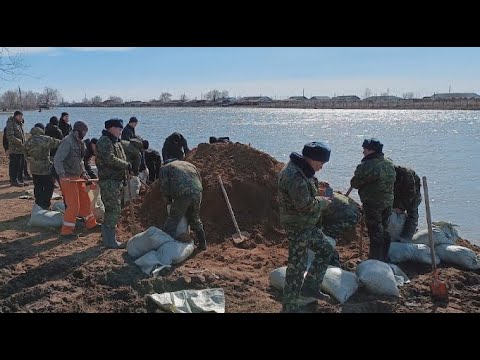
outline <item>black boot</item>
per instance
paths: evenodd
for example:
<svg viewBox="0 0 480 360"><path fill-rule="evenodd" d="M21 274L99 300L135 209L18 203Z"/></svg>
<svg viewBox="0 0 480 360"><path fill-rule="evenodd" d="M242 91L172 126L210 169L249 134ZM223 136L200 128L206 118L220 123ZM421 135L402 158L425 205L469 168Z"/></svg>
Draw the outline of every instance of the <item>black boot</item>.
<svg viewBox="0 0 480 360"><path fill-rule="evenodd" d="M105 247L113 249L124 248L125 246L121 243L116 240L115 229L115 228L108 227L104 225L102 225L101 230L103 242L105 246Z"/></svg>
<svg viewBox="0 0 480 360"><path fill-rule="evenodd" d="M195 231L196 245L200 252L206 250L206 244L205 233L203 229L199 231Z"/></svg>
<svg viewBox="0 0 480 360"><path fill-rule="evenodd" d="M417 227L417 221L407 217L404 226L400 235L400 237L408 241L409 242L411 242L412 238L416 231Z"/></svg>

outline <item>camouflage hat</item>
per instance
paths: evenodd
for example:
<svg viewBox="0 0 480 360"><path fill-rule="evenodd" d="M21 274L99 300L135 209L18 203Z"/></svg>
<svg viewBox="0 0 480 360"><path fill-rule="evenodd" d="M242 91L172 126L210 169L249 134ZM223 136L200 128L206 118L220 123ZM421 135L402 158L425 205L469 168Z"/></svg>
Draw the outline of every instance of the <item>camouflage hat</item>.
<svg viewBox="0 0 480 360"><path fill-rule="evenodd" d="M87 132L88 130L88 126L82 121L78 121L74 123L73 129L74 131L78 131Z"/></svg>
<svg viewBox="0 0 480 360"><path fill-rule="evenodd" d="M329 161L330 157L331 150L330 149L327 145L322 142L311 142L306 144L305 144L303 149L302 151L302 155L316 161L327 162Z"/></svg>
<svg viewBox="0 0 480 360"><path fill-rule="evenodd" d="M138 150L142 151L143 149L143 139L139 137L135 137L130 139L130 143L134 145Z"/></svg>
<svg viewBox="0 0 480 360"><path fill-rule="evenodd" d="M362 147L366 149L373 150L376 152L382 152L383 146L383 145L378 139L374 138L369 138L371 139L365 139L362 145Z"/></svg>

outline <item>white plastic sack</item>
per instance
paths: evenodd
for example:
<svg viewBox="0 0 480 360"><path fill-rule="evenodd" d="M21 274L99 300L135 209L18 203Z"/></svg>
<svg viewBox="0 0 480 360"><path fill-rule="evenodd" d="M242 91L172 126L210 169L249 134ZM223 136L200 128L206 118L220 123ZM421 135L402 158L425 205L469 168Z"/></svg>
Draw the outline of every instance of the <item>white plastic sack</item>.
<svg viewBox="0 0 480 360"><path fill-rule="evenodd" d="M156 270L170 265L164 265L160 262L159 258L159 254L155 251L153 250L149 252L138 258L134 263L139 267L140 267L141 271L148 275L150 275Z"/></svg>
<svg viewBox="0 0 480 360"><path fill-rule="evenodd" d="M52 203L51 207L52 211L62 212L60 213L64 214L65 210L65 205L63 201L59 201L59 202Z"/></svg>
<svg viewBox="0 0 480 360"><path fill-rule="evenodd" d="M140 192L140 188L141 184L140 179L136 176L132 176L130 182L132 197L134 199L138 196ZM124 187L123 186L124 203L128 202L130 199L130 195L128 185Z"/></svg>
<svg viewBox="0 0 480 360"><path fill-rule="evenodd" d="M32 209L31 217L27 225L30 226L49 227L60 228L63 224L63 216L62 212L45 210L36 204L35 203Z"/></svg>
<svg viewBox="0 0 480 360"><path fill-rule="evenodd" d="M100 189L101 188L97 185L94 189L87 187L88 193L91 203L91 208L92 212L94 215L97 222L103 222L104 217L105 213L105 208L103 202L101 198Z"/></svg>
<svg viewBox="0 0 480 360"><path fill-rule="evenodd" d="M362 262L357 266L356 273L360 281L369 292L380 295L392 296L399 297L399 292L393 271L389 265L379 260L367 260Z"/></svg>
<svg viewBox="0 0 480 360"><path fill-rule="evenodd" d="M359 285L359 278L353 273L345 271L337 267L330 266L328 267L321 285L321 290L329 294L342 304L349 299L357 290ZM285 283L286 270L287 266L283 266L272 271L269 275L269 282L271 286L278 290L282 291Z"/></svg>
<svg viewBox="0 0 480 360"><path fill-rule="evenodd" d="M149 171L147 167L144 171L140 172L138 176L140 181L140 182L147 183L147 182L149 175Z"/></svg>
<svg viewBox="0 0 480 360"><path fill-rule="evenodd" d="M338 301L343 304L345 302L356 292L359 286L359 280L356 274L343 270L338 267L329 267L327 270L321 286L321 290L328 294L332 296Z"/></svg>
<svg viewBox="0 0 480 360"><path fill-rule="evenodd" d="M409 261L419 263L427 264L431 265L431 253L430 249L427 245L421 244L402 243L396 242L392 242L388 253L389 261L395 263L399 263ZM437 266L440 262L439 257L435 254L435 260Z"/></svg>
<svg viewBox="0 0 480 360"><path fill-rule="evenodd" d="M190 231L190 228L188 224L187 220L185 216L183 216L177 226L175 234L175 238L179 238L182 235L187 232L189 235ZM167 205L167 214L169 214L171 205L169 205L171 204Z"/></svg>
<svg viewBox="0 0 480 360"><path fill-rule="evenodd" d="M434 222L432 228L434 246L442 244L455 244L459 237L455 225L445 222ZM428 228L423 230L419 231L413 235L412 240L413 243L421 244L430 245L428 234Z"/></svg>
<svg viewBox="0 0 480 360"><path fill-rule="evenodd" d="M410 279L408 277L399 266L396 265L391 263L388 263L394 273L395 278L398 280L397 283L398 286L402 286L403 284L410 283Z"/></svg>
<svg viewBox="0 0 480 360"><path fill-rule="evenodd" d="M454 264L469 270L475 270L480 269L480 260L474 251L465 247L461 246L445 244L441 244L435 247L436 255L444 262Z"/></svg>
<svg viewBox="0 0 480 360"><path fill-rule="evenodd" d="M175 241L171 236L159 229L153 226L151 226L145 231L137 234L128 240L127 245L127 251L130 256L134 258L137 258L149 252L150 251L159 249L165 242Z"/></svg>
<svg viewBox="0 0 480 360"><path fill-rule="evenodd" d="M402 231L407 217L405 213L400 213L400 214L393 210L389 218L388 223L387 231L390 235L392 241L400 241L400 235Z"/></svg>
<svg viewBox="0 0 480 360"><path fill-rule="evenodd" d="M183 262L187 258L192 255L195 248L193 241L189 243L183 243L175 240L173 241L164 243L157 251L159 258L160 263L163 265L177 264Z"/></svg>
<svg viewBox="0 0 480 360"><path fill-rule="evenodd" d="M174 292L169 292L160 294L156 294L147 295L163 310L175 313L195 313L206 312L225 313L225 296L222 288L211 288L213 289L191 290L182 290Z"/></svg>

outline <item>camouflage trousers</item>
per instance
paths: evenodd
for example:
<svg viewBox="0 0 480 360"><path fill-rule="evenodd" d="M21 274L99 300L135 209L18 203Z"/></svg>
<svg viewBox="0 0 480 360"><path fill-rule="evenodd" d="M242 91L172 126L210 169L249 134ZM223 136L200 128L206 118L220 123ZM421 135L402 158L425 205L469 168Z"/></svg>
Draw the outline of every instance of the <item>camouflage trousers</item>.
<svg viewBox="0 0 480 360"><path fill-rule="evenodd" d="M105 212L103 224L110 228L115 228L121 214L121 205L122 193L121 193L123 185L121 180L100 180L98 183L100 187L101 197L105 207Z"/></svg>
<svg viewBox="0 0 480 360"><path fill-rule="evenodd" d="M200 208L202 197L202 192L192 194L186 195L173 199L174 200L170 208L170 212L164 226L164 231L174 238L175 236L176 229L182 217L185 215L188 223L196 235L199 232L203 232L203 225L200 219Z"/></svg>
<svg viewBox="0 0 480 360"><path fill-rule="evenodd" d="M416 204L413 204L410 208L406 209L407 218L406 219L404 226L400 235L403 238L411 240L412 237L416 231L418 224L418 220L419 216L418 211L418 207L421 201L420 199L420 202Z"/></svg>
<svg viewBox="0 0 480 360"><path fill-rule="evenodd" d="M329 263L334 251L334 247L329 243L321 229L316 227L305 230L296 232L288 230L289 249L288 266L287 264L285 283L283 294L283 311L290 311L298 309L298 300L302 286L312 290L318 291L322 282ZM307 269L308 249L312 250L315 254L314 258L306 276L304 277L305 272Z"/></svg>
<svg viewBox="0 0 480 360"><path fill-rule="evenodd" d="M388 254L391 241L389 233L387 231L389 217L391 214L391 207L381 208L364 204L363 209L364 210L365 222L367 228L370 241L369 252L369 259L374 259L386 262L388 258Z"/></svg>

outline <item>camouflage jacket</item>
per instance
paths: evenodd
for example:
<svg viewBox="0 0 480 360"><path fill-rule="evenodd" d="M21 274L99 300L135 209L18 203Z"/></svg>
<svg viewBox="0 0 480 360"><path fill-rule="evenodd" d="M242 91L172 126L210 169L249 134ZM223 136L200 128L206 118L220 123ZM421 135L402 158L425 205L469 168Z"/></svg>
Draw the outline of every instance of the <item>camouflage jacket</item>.
<svg viewBox="0 0 480 360"><path fill-rule="evenodd" d="M385 208L393 205L393 193L396 174L392 160L384 158L383 153L374 153L363 158L361 163L357 167L353 177L350 182L352 187L357 189L362 203L371 206Z"/></svg>
<svg viewBox="0 0 480 360"><path fill-rule="evenodd" d="M73 131L63 139L62 139L55 155L53 162L57 173L59 177L77 177L87 175L84 166L83 159L86 153L86 147L83 141L79 139L77 131Z"/></svg>
<svg viewBox="0 0 480 360"><path fill-rule="evenodd" d="M132 164L132 171L135 176L138 176L139 172L140 165L141 159L141 150L143 145L140 141L140 147L138 146L138 142L133 139L129 141L127 140L120 140L121 145L122 145L124 152L126 156L126 161Z"/></svg>
<svg viewBox="0 0 480 360"><path fill-rule="evenodd" d="M99 180L118 180L123 181L127 179L127 171L129 167L129 163L127 162L125 153L119 139L116 138L107 131L103 129L102 135L99 139L96 146L97 154L95 161L98 171Z"/></svg>
<svg viewBox="0 0 480 360"><path fill-rule="evenodd" d="M420 189L421 184L420 179L417 174L413 170L408 168L395 165L396 177L394 188L394 197L393 208L399 208L403 210L411 209L413 207L418 207L422 200Z"/></svg>
<svg viewBox="0 0 480 360"><path fill-rule="evenodd" d="M198 193L203 191L202 183L200 173L194 165L188 162L178 160L174 160L160 168L159 175L159 182L162 194L168 198L173 199L182 196Z"/></svg>
<svg viewBox="0 0 480 360"><path fill-rule="evenodd" d="M12 116L7 119L6 136L8 141L9 147L9 154L24 154L24 148L23 148L25 141L25 136L23 126L23 124L16 121L14 117Z"/></svg>
<svg viewBox="0 0 480 360"><path fill-rule="evenodd" d="M58 147L60 143L60 140L47 136L41 128L37 127L33 127L30 132L32 136L25 142L24 147L25 156L29 163L31 175L47 175L51 174L51 170L52 162L50 156L50 150Z"/></svg>
<svg viewBox="0 0 480 360"><path fill-rule="evenodd" d="M320 197L318 191L318 180L314 177L313 169L305 169L305 166L309 166L299 154L294 153L290 155L290 162L280 171L278 184L279 188L279 199L280 219L283 226L287 231L295 231L302 230L313 227L319 222L322 210L327 207L328 202ZM309 176L305 175L307 171L313 172Z"/></svg>

